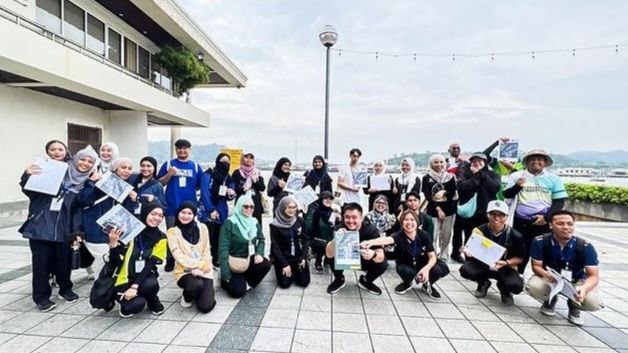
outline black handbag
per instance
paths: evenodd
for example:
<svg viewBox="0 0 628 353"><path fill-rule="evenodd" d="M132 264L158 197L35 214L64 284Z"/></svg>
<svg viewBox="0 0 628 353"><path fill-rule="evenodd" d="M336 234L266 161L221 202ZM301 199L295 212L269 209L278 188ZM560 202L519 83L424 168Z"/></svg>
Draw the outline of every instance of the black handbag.
<svg viewBox="0 0 628 353"><path fill-rule="evenodd" d="M90 305L95 309L102 309L108 312L113 309L115 305L114 296L114 274L115 268L108 262L106 262L99 274L98 278L96 279L90 292Z"/></svg>

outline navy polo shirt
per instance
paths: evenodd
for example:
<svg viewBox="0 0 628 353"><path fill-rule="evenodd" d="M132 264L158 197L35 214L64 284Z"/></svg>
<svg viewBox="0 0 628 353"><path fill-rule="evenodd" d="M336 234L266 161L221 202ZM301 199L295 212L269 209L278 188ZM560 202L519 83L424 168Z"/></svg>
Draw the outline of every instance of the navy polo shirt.
<svg viewBox="0 0 628 353"><path fill-rule="evenodd" d="M584 257L584 266L578 268L574 265L576 253L576 243L577 237L573 236L565 247L561 248L559 243L551 236L552 248L551 252L552 256L550 259L544 259L543 242L543 236L536 237L531 245L530 256L533 260L543 261L545 265L557 271L566 270L572 272L572 281L576 281L587 278L583 267L590 266L598 266L599 263L597 253L593 245L589 243L585 246Z"/></svg>

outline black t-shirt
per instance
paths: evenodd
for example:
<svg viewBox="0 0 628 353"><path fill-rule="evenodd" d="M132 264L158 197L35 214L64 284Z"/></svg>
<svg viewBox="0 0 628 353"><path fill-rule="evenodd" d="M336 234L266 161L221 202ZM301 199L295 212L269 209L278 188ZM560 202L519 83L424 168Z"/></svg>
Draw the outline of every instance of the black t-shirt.
<svg viewBox="0 0 628 353"><path fill-rule="evenodd" d="M436 207L440 207L447 217L448 216L455 214L457 210L457 202L454 198L457 192L456 183L456 179L452 178L444 183L440 183L432 178L428 173L423 177L422 184L422 191L428 202L426 210L426 213L432 217L438 217L438 213Z"/></svg>
<svg viewBox="0 0 628 353"><path fill-rule="evenodd" d="M505 259L515 257L524 258L526 255L525 243L523 237L519 232L512 228L507 226L503 231L498 234L494 234L488 227L488 224L484 224L475 228L473 232L477 233L498 244L506 248Z"/></svg>
<svg viewBox="0 0 628 353"><path fill-rule="evenodd" d="M429 239L429 235L424 230L419 230L413 242L410 240L402 230L391 235L395 242L395 256L398 264L404 264L415 267L424 267L429 261L428 252L434 252L433 244Z"/></svg>

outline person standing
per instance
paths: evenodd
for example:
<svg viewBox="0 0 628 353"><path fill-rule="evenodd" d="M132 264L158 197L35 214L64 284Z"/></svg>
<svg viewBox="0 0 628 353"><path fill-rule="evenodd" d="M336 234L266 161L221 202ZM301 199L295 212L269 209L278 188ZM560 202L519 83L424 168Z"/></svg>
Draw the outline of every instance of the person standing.
<svg viewBox="0 0 628 353"><path fill-rule="evenodd" d="M292 163L287 157L281 157L277 162L268 183L267 193L269 197L273 197L273 216L281 199L289 195L289 193L284 190L287 184L287 182L290 176Z"/></svg>
<svg viewBox="0 0 628 353"><path fill-rule="evenodd" d="M356 203L360 204L360 197L359 193L360 189L354 184L354 174L361 169L358 164L362 154L361 150L357 148L352 148L349 153L350 157L350 164L341 168L338 175L338 189L342 190L343 198L343 203Z"/></svg>
<svg viewBox="0 0 628 353"><path fill-rule="evenodd" d="M332 179L329 175L327 169L327 164L322 156L318 155L313 158L312 166L313 168L304 174L305 178L304 186L310 186L318 196L322 191L327 191L333 193L332 186Z"/></svg>
<svg viewBox="0 0 628 353"><path fill-rule="evenodd" d="M246 193L250 193L255 205L253 216L257 219L259 224L262 225L262 215L264 212L264 208L262 194L266 189L263 177L255 165L254 156L252 153L246 153L241 156L239 169L234 171L231 177L234 184L236 195L236 200Z"/></svg>
<svg viewBox="0 0 628 353"><path fill-rule="evenodd" d="M527 169L510 174L507 189L503 193L506 198L513 199L511 205L514 209L514 216L513 227L523 235L528 250L533 240L536 236L550 232L549 221L550 214L563 209L568 194L562 180L556 175L545 169L552 165L553 161L546 151L539 149L534 149L527 152L522 161ZM523 261L519 266L519 273L523 274L528 263L530 256L525 256Z"/></svg>
<svg viewBox="0 0 628 353"><path fill-rule="evenodd" d="M392 212L396 213L401 211L406 200L407 196L410 192L414 192L419 195L421 191L421 177L415 170L415 163L413 159L409 157L401 159L400 168L402 173L400 177L395 178L393 191L393 207L391 208Z"/></svg>
<svg viewBox="0 0 628 353"><path fill-rule="evenodd" d="M115 143L111 142L106 142L101 145L99 152L101 162L99 165L100 172L103 174L110 170L112 164L119 156L119 151L118 147Z"/></svg>
<svg viewBox="0 0 628 353"><path fill-rule="evenodd" d="M456 185L456 179L454 175L446 170L446 165L445 158L439 154L435 154L430 157L428 167L428 173L423 177L422 184L422 191L427 202L427 206L426 213L432 218L434 225L434 248L439 259L446 261L449 259L449 246L452 235L453 226L456 215L458 197Z"/></svg>
<svg viewBox="0 0 628 353"><path fill-rule="evenodd" d="M134 213L138 216L140 213L142 204L154 202L158 202L162 205L164 209L168 206L165 197L164 188L156 177L157 173L157 162L152 156L146 156L141 159L140 164L140 174L134 174L131 178L136 197L132 200L137 204Z"/></svg>
<svg viewBox="0 0 628 353"><path fill-rule="evenodd" d="M200 165L190 159L192 146L188 140L180 139L175 142L176 158L162 164L157 176L162 185L166 186L166 201L167 205L166 212L166 223L168 228L172 227L175 221L176 211L184 201L188 201L197 202L196 192L201 187L201 178L203 171ZM171 272L174 268L174 260L169 252L168 253L165 268L166 272Z"/></svg>
<svg viewBox="0 0 628 353"><path fill-rule="evenodd" d="M385 196L388 203L388 208L391 209L393 208L392 202L393 200L392 194L393 186L393 178L385 172L386 166L384 161L376 161L373 165L374 174L367 177L367 185L364 189L364 191L369 197L369 205L368 209L369 211L373 210L373 205L376 198L381 195ZM372 184L372 180L377 177L378 178L386 178L387 182L387 187L381 190L373 188Z"/></svg>

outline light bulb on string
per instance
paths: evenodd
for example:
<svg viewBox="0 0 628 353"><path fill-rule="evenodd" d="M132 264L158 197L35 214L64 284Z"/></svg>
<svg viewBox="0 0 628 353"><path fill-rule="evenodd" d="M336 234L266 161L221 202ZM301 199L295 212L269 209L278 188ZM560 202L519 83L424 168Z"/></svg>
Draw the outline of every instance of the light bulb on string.
<svg viewBox="0 0 628 353"><path fill-rule="evenodd" d="M531 57L534 61L535 57L535 53L533 50L531 53Z"/></svg>

